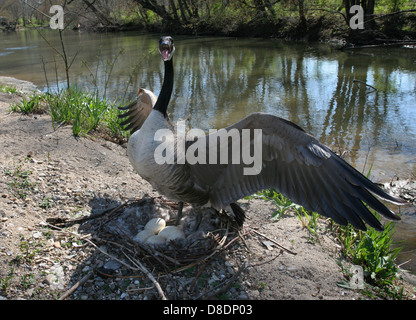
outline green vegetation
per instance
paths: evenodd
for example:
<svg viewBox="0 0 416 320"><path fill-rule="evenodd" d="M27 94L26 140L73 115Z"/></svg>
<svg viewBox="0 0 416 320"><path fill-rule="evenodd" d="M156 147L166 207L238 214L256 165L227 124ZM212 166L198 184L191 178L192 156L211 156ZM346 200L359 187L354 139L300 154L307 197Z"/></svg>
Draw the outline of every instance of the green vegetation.
<svg viewBox="0 0 416 320"><path fill-rule="evenodd" d="M186 0L162 1L158 2L147 0L132 0L131 4L136 6L142 20L146 26L155 27L161 24L168 28L186 33L214 33L244 35L244 33L261 32L269 34L285 34L284 30L267 30L266 28L256 31L252 27L279 26L283 28L287 27L293 31L298 32L312 31L312 28L317 27L322 23L324 17L332 17L339 18L344 28L348 28L350 19L356 13L350 13L350 8L355 4L361 5L364 10L366 28L377 28L377 24L382 25L393 16L396 22L398 17L402 17L416 9L414 1L408 0L381 0L377 1L369 0L354 1L350 0L331 0L327 1L315 0L298 0L294 1L286 0L275 1L271 0L231 0L225 1L221 0L213 1L196 0L190 1ZM333 29L335 25L327 24L323 28Z"/></svg>
<svg viewBox="0 0 416 320"><path fill-rule="evenodd" d="M95 96L88 93L84 93L76 88L72 88L69 90L63 90L55 94L49 94L45 96L49 106L50 112L53 122L54 130L56 127L56 122L63 124L71 124L72 126L74 136L84 135L89 133L92 130L97 129L100 122L103 118L109 106L106 101L98 99Z"/></svg>
<svg viewBox="0 0 416 320"><path fill-rule="evenodd" d="M341 254L355 265L361 266L364 271L364 278L366 286L363 292L370 295L375 291L377 295L387 295L392 298L401 299L402 289L397 287L395 281L397 277L399 269L394 263L395 259L402 249L401 247L392 248L395 223L389 222L384 227L384 231L380 232L370 227L366 232L355 229L352 225L342 226L336 224L332 221L328 224L321 224L322 220L320 215L314 212L307 211L302 207L294 204L288 199L273 189L269 189L258 193L259 197L272 201L276 204L278 209L274 213L272 218L281 217L292 209L299 219L304 227L306 227L312 235L311 242L319 241L319 235L318 230L321 228L326 228L331 231L341 246ZM377 213L373 212L378 218Z"/></svg>
<svg viewBox="0 0 416 320"><path fill-rule="evenodd" d="M42 104L43 100L43 96L41 93L35 92L27 98L27 97L23 96L23 99L21 103L17 104L11 104L10 109L11 107L11 111L16 112L20 112L24 114L36 113L35 114L41 113L44 111L44 107Z"/></svg>
<svg viewBox="0 0 416 320"><path fill-rule="evenodd" d="M350 226L333 226L333 230L342 246L342 252L345 257L352 261L355 265L359 265L363 267L365 280L368 284L376 286L385 290L391 291L399 269L394 263L395 259L401 250L402 247L392 248L392 239L394 232L394 223L390 222L385 225L384 231L380 232L370 228L365 232L357 230Z"/></svg>
<svg viewBox="0 0 416 320"><path fill-rule="evenodd" d="M94 131L98 133L105 134L119 140L127 137L128 133L122 130L120 126L121 121L118 117L120 112L113 102L103 99L98 98L95 94L82 91L72 86L69 90L64 89L56 93L35 93L27 98L23 96L23 101L19 104L15 104L11 105L11 111L25 113L23 114L49 112L51 116L53 124L53 128L56 129L60 126L67 124L71 125L74 136L86 135Z"/></svg>
<svg viewBox="0 0 416 320"><path fill-rule="evenodd" d="M35 185L31 182L30 177L32 173L31 171L27 171L23 169L23 163L21 160L18 165L13 169L8 169L3 173L7 176L11 177L12 181L8 183L9 186L13 192L15 196L20 198L24 200L28 195L29 191L33 189Z"/></svg>
<svg viewBox="0 0 416 320"><path fill-rule="evenodd" d="M413 0L362 0L358 1L348 0L229 0L172 0L168 1L138 0L115 1L103 0L90 1L86 0L79 1L57 0L53 4L63 6L65 13L65 23L70 27L92 29L101 31L145 28L150 31L189 34L208 34L240 36L253 36L295 38L312 38L316 39L326 32L328 36L338 36L342 33L349 32L349 22L356 14L354 10L350 14L350 8L357 3L364 9L364 28L378 31L390 35L400 35L401 40L405 36L416 32L415 14L416 4ZM23 27L48 26L50 2L44 1L26 0L28 1L3 1L2 14L10 23L17 21Z"/></svg>
<svg viewBox="0 0 416 320"><path fill-rule="evenodd" d="M0 85L0 92L5 92L11 94L16 94L21 95L22 93L22 92L15 88L11 86L7 85L6 86Z"/></svg>
<svg viewBox="0 0 416 320"><path fill-rule="evenodd" d="M291 200L272 188L257 193L257 195L266 200L273 201L277 208L272 215L272 220L280 220L283 216L289 212L294 211L302 224L302 226L307 228L313 236L310 240L311 242L315 242L318 235L317 231L319 227L318 222L320 215L315 212L311 212L307 210L301 206L294 203Z"/></svg>
<svg viewBox="0 0 416 320"><path fill-rule="evenodd" d="M14 278L14 268L11 268L10 272L9 273L6 277L2 278L0 278L0 287L3 291L7 291L7 289L9 285L9 281Z"/></svg>
<svg viewBox="0 0 416 320"><path fill-rule="evenodd" d="M272 188L258 193L259 196L264 199L273 201L276 206L277 206L277 210L275 210L272 216L272 218L276 220L280 220L284 215L287 210L291 208L295 208L299 207L299 206L295 204L288 198L287 198L275 190L275 189Z"/></svg>

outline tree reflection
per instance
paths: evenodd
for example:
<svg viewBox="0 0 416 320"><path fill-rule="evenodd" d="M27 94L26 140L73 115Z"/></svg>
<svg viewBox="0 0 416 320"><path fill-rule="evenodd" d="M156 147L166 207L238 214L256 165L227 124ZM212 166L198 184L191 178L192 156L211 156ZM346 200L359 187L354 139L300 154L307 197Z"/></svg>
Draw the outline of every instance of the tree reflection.
<svg viewBox="0 0 416 320"><path fill-rule="evenodd" d="M261 39L205 37L183 37L175 36L176 48L174 57L175 79L173 94L169 111L173 120L190 117L190 126L204 129L225 127L253 112L267 112L293 121L335 150L349 151L347 160L356 165L371 149L370 158L400 153L408 159L414 159L416 147L416 113L414 109L416 97L416 49L379 49L342 52L319 44L291 43L282 41ZM95 75L100 92L104 92L102 87L107 83L107 99L120 99L127 92L126 99L132 99L140 87L150 89L158 96L163 78L163 64L157 53L157 35L129 33L116 35L68 33L65 44L69 57L80 51L71 69L71 82L82 89L94 89L91 73ZM30 47L30 50L15 50L12 54L4 55L0 61L0 70L6 74L32 81L41 86L44 80L41 56L45 62L49 80L60 82L60 66L55 73L53 51L36 34L27 31L23 39L7 37L8 47ZM108 82L106 66L122 48L124 53L117 59ZM51 44L57 44L56 34L45 32ZM378 91L372 91L365 83L376 87Z"/></svg>

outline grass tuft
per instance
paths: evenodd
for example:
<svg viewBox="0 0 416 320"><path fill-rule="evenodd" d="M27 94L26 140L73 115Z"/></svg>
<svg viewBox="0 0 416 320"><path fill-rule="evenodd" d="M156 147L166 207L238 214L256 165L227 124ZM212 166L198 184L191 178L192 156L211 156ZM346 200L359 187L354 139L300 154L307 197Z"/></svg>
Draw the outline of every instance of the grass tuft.
<svg viewBox="0 0 416 320"><path fill-rule="evenodd" d="M19 112L27 115L28 114L40 114L44 112L45 112L44 98L44 94L39 92L34 92L34 93L27 98L27 97L23 96L22 101L22 102L16 104L12 104L11 103L10 108L12 112Z"/></svg>
<svg viewBox="0 0 416 320"><path fill-rule="evenodd" d="M123 131L119 124L123 121L117 117L120 113L114 102L104 99L98 98L96 94L81 91L77 88L73 87L68 90L62 90L56 93L34 93L27 98L23 96L23 101L19 104L11 104L11 111L26 114L41 113L49 111L52 119L52 123L54 130L59 126L68 124L72 126L72 131L75 136L86 135L94 131L99 131L114 139L122 140L128 138L128 132Z"/></svg>
<svg viewBox="0 0 416 320"><path fill-rule="evenodd" d="M71 124L74 136L85 135L89 134L92 130L100 130L113 137L127 137L127 133L122 130L120 126L121 120L117 117L120 113L114 102L98 98L95 94L82 91L76 88L72 88L69 90L64 90L56 94L48 95L48 103L54 124L57 122L64 124Z"/></svg>
<svg viewBox="0 0 416 320"><path fill-rule="evenodd" d="M400 299L402 295L403 289L396 287L395 282L397 278L399 270L395 263L395 259L403 248L395 245L393 249L393 238L395 226L394 222L390 222L386 224L381 232L370 227L366 232L357 229L350 225L346 226L341 226L330 220L330 229L341 245L341 254L355 265L361 266L364 271L364 277L365 283L380 295L387 295L392 298ZM317 239L318 237L318 220L321 216L317 213L308 211L302 207L297 205L279 193L274 189L269 189L258 193L257 195L276 204L277 208L272 218L281 217L286 213L289 208L293 208L303 226L307 228ZM370 209L378 219L379 215L374 210Z"/></svg>

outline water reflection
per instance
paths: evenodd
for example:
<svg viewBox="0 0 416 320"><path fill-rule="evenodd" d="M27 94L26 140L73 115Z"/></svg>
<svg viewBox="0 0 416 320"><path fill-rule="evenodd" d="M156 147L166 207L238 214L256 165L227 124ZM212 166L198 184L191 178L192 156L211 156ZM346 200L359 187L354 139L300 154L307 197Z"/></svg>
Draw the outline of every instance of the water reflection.
<svg viewBox="0 0 416 320"><path fill-rule="evenodd" d="M175 83L170 112L174 119L190 117L191 126L204 129L224 127L237 121L252 112L268 112L295 122L314 135L324 143L341 152L346 151L345 158L359 170L366 173L372 165L370 178L380 181L387 181L395 177L412 178L416 173L415 155L416 151L416 49L378 49L343 52L318 44L287 43L282 41L254 39L180 37L175 36L176 49L174 59ZM163 64L157 52L157 40L159 35L131 33L113 34L67 33L65 35L65 45L70 61L75 58L70 70L71 83L92 90L98 89L100 94L112 99L131 99L140 87L146 87L158 94L163 80ZM3 46L0 50L0 74L29 80L45 88L47 83L51 89L65 85L65 75L61 58L37 32L33 31L0 35ZM43 33L53 47L60 49L58 33L46 29Z"/></svg>
<svg viewBox="0 0 416 320"><path fill-rule="evenodd" d="M374 163L372 174L376 179L385 180L395 176L410 177L416 173L414 158L416 147L415 109L416 81L415 71L416 49L383 49L347 52L336 51L319 44L291 44L280 41L253 39L175 37L177 49L175 53L175 86L170 111L174 118L185 118L191 115L191 125L204 129L222 127L230 124L253 112L268 112L296 122L328 145L337 149L347 151L346 158L360 170L369 169L363 165ZM69 32L65 34L65 47L71 64L70 73L71 83L100 93L111 99L131 99L140 87L146 87L158 94L163 77L163 65L157 53L157 35L132 33L114 34L96 34ZM13 76L35 82L39 86L54 88L65 85L65 74L61 57L46 42L37 31L1 35L4 49L0 49L0 74ZM44 35L52 46L60 50L59 33L49 30L43 30ZM20 50L9 51L12 47Z"/></svg>

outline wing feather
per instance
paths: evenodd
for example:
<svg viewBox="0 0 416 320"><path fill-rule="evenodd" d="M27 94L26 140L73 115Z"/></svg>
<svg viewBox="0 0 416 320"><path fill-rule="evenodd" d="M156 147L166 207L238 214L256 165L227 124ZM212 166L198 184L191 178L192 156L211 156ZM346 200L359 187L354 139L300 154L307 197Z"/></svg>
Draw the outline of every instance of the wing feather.
<svg viewBox="0 0 416 320"><path fill-rule="evenodd" d="M150 113L152 111L153 107L157 100L157 98L154 93L149 90L142 88L141 87L138 91L137 97L135 101L125 107L119 107L119 110L129 110L123 114L119 115L119 118L127 118L120 125L123 127L128 126L123 129L129 131L130 129L131 134L140 129Z"/></svg>
<svg viewBox="0 0 416 320"><path fill-rule="evenodd" d="M251 129L251 144L253 143L254 129L262 129L262 171L257 175L243 175L243 168L249 166L243 163L231 163L232 143L228 138L228 154L229 164L195 164L190 166L196 185L209 185L210 201L215 208L222 209L241 198L252 194L262 189L274 188L289 198L294 202L310 210L332 218L337 222L344 225L348 222L360 229L366 229L364 222L377 229L382 229L380 222L367 208L367 205L381 214L391 219L400 219L373 195L396 204L405 204L403 200L392 196L388 194L339 157L329 149L299 127L288 121L269 114L254 113L233 125L226 128L227 132L232 129L238 129L242 138L242 129ZM207 155L212 151L212 145L217 148L216 144L209 143L210 139L218 139L218 134L211 134L197 141L206 147Z"/></svg>

